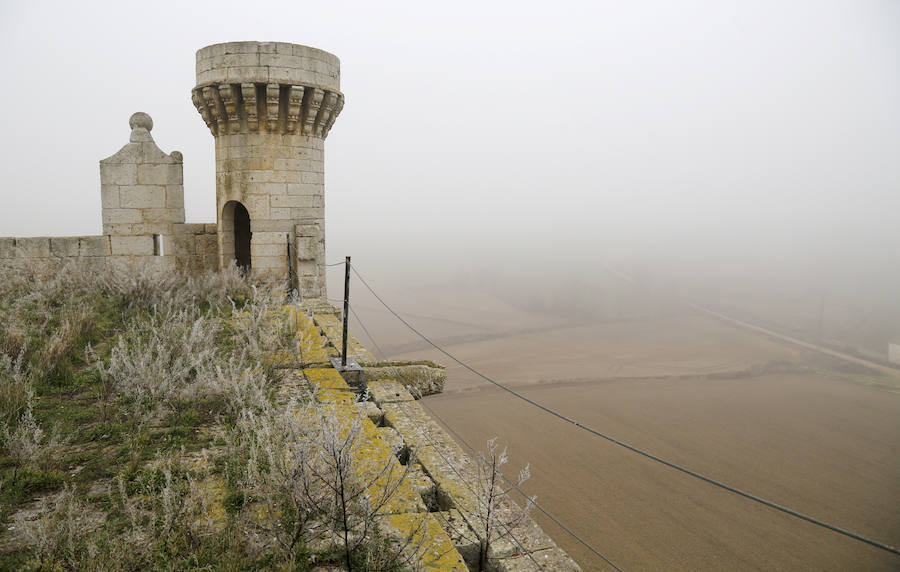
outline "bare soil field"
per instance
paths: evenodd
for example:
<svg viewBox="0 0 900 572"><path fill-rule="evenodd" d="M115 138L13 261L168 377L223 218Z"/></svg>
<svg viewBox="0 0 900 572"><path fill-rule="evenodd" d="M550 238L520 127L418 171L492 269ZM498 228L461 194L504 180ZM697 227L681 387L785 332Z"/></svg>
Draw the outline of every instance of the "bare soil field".
<svg viewBox="0 0 900 572"><path fill-rule="evenodd" d="M893 545L900 544L900 439L900 393L821 375L775 375L738 379L614 380L522 388L527 396L627 442L764 497ZM477 447L490 437L499 435L515 461L530 461L533 477L523 488L544 506L625 570L900 570L900 558L827 531L713 487L581 431L496 390L448 393L424 401L467 441ZM601 561L541 515L535 515L542 526L589 571L606 569Z"/></svg>
<svg viewBox="0 0 900 572"><path fill-rule="evenodd" d="M478 332L478 314L470 308L440 317L421 315L409 318L458 357L497 380L517 387L525 395L610 435L738 487L839 526L896 546L900 545L900 395L897 382L806 350L790 347L697 314L569 327L546 320L538 328L527 328L528 317L518 316L504 335L500 317L496 330ZM728 493L585 433L498 390L398 330L380 339L392 358L431 358L449 367L446 392L423 401L471 446L480 447L493 435L510 448L510 475L525 461L531 464L533 477L523 486L528 494L626 570L900 570L900 558ZM536 511L536 520L589 571L609 569L601 560ZM372 311L363 316L372 331L386 331L385 318Z"/></svg>
<svg viewBox="0 0 900 572"><path fill-rule="evenodd" d="M610 435L752 493L893 546L900 546L900 383L851 364L742 330L705 316L689 314L598 324L569 324L458 290L427 299L413 295L393 296L413 324L466 363L535 400ZM356 308L385 353L396 359L431 359L448 366L446 393L422 400L461 438L478 449L492 436L510 448L510 476L529 461L533 477L522 487L542 505L625 570L900 570L900 558L711 486L575 428L489 385L418 339L372 303ZM537 511L534 518L588 571L611 568ZM454 308L445 308L447 298L458 301Z"/></svg>

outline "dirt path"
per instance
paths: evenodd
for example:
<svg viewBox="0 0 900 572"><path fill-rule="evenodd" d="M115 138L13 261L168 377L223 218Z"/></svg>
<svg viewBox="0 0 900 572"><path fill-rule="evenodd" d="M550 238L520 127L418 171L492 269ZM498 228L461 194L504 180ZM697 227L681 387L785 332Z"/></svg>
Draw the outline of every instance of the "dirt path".
<svg viewBox="0 0 900 572"><path fill-rule="evenodd" d="M900 379L900 370L893 368L868 360L837 351L768 329L715 311L693 303L686 303L690 308L745 330L751 331L790 344L815 351L872 369L883 374Z"/></svg>

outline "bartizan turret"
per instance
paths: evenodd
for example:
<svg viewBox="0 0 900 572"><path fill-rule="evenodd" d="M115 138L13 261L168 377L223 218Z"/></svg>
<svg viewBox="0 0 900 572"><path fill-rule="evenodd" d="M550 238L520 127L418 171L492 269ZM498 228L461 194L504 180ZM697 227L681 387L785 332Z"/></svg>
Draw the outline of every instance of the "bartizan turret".
<svg viewBox="0 0 900 572"><path fill-rule="evenodd" d="M324 143L345 101L340 89L340 63L336 56L318 49L294 44L258 42L233 42L202 47L196 54L196 86L192 91L192 100L215 139L217 211L220 268L234 263L261 278L283 279L295 284L302 298L320 298L325 296Z"/></svg>

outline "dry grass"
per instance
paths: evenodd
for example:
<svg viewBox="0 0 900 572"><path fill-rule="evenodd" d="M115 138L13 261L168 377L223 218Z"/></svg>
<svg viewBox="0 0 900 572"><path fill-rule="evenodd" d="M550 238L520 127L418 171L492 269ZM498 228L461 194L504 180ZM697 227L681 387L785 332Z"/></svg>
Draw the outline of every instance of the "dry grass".
<svg viewBox="0 0 900 572"><path fill-rule="evenodd" d="M0 516L0 568L21 569L137 570L158 569L305 569L311 561L348 564L362 570L376 555L388 569L401 564L375 531L371 501L353 481L348 463L328 463L326 444L347 439L316 412L308 395L297 395L286 405L275 402L276 389L285 372L266 364L270 352L304 352L282 306L284 295L264 284L251 284L234 270L197 277L110 268L88 270L71 265L0 268ZM343 481L356 495L336 508L329 482ZM344 539L313 547L315 539ZM351 460L340 450L338 460Z"/></svg>

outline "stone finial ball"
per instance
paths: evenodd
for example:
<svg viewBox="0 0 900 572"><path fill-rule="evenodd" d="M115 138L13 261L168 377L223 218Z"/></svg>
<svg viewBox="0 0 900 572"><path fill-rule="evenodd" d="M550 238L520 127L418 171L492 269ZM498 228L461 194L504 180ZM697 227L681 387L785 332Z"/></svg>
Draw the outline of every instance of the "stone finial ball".
<svg viewBox="0 0 900 572"><path fill-rule="evenodd" d="M131 129L140 128L146 129L148 131L152 130L153 126L153 121L149 114L142 112L136 112L129 118L129 125Z"/></svg>

